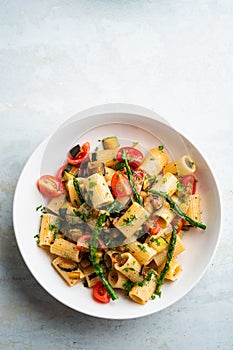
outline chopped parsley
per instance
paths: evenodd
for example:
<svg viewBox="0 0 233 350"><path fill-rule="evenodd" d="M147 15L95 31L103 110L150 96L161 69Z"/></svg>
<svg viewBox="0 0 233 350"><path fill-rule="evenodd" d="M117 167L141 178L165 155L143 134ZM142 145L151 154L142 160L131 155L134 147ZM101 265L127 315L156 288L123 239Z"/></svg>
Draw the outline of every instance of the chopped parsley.
<svg viewBox="0 0 233 350"><path fill-rule="evenodd" d="M127 295L128 297L129 293L134 285L134 283L129 280L123 285L125 291L125 295Z"/></svg>
<svg viewBox="0 0 233 350"><path fill-rule="evenodd" d="M49 224L49 228L48 226L49 231L52 231L57 230L57 226L53 224Z"/></svg>
<svg viewBox="0 0 233 350"><path fill-rule="evenodd" d="M177 187L178 191L184 191L184 187L180 181L177 181Z"/></svg>
<svg viewBox="0 0 233 350"><path fill-rule="evenodd" d="M127 272L130 271L135 271L135 269L131 267L127 267L123 269L123 270Z"/></svg>
<svg viewBox="0 0 233 350"><path fill-rule="evenodd" d="M124 169L125 165L124 162L120 162L116 164L115 168L118 172L119 169L119 171Z"/></svg>
<svg viewBox="0 0 233 350"><path fill-rule="evenodd" d="M146 248L144 248L146 247L140 244L137 246L139 247L141 251L146 252L147 252Z"/></svg>
<svg viewBox="0 0 233 350"><path fill-rule="evenodd" d="M40 241L39 236L39 234L35 234L37 235L33 235L35 236L33 237L37 239L36 242L39 246Z"/></svg>
<svg viewBox="0 0 233 350"><path fill-rule="evenodd" d="M159 145L158 148L158 150L162 151L164 148L164 146L163 145Z"/></svg>
<svg viewBox="0 0 233 350"><path fill-rule="evenodd" d="M39 210L43 213L47 213L46 208L44 206L40 205L36 207L36 211L40 211Z"/></svg>
<svg viewBox="0 0 233 350"><path fill-rule="evenodd" d="M195 163L190 161L189 160L188 164L190 168L194 168L193 167Z"/></svg>
<svg viewBox="0 0 233 350"><path fill-rule="evenodd" d="M97 182L90 182L89 184L89 188L92 188L96 186L97 184Z"/></svg>
<svg viewBox="0 0 233 350"><path fill-rule="evenodd" d="M137 219L137 217L133 214L132 214L127 218L123 219L124 223L123 226L129 225L133 225L133 220Z"/></svg>

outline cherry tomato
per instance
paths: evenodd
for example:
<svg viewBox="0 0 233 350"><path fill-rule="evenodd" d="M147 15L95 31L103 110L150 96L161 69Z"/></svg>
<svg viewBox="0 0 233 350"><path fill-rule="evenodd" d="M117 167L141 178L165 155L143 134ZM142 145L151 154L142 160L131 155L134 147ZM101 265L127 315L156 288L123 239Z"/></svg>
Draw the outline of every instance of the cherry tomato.
<svg viewBox="0 0 233 350"><path fill-rule="evenodd" d="M177 226L176 233L179 233L181 230L184 224L184 220L178 216L176 216L172 221L171 223L172 227Z"/></svg>
<svg viewBox="0 0 233 350"><path fill-rule="evenodd" d="M57 173L56 177L57 179L60 183L60 185L62 192L65 192L66 190L64 183L62 181L63 173L65 169L67 166L68 165L64 165L60 167Z"/></svg>
<svg viewBox="0 0 233 350"><path fill-rule="evenodd" d="M110 296L106 289L101 281L98 281L94 287L93 288L93 295L94 299L102 303L108 303L110 300Z"/></svg>
<svg viewBox="0 0 233 350"><path fill-rule="evenodd" d="M73 157L70 155L67 160L68 163L76 166L80 164L85 160L88 155L90 151L90 144L91 143L87 142L82 145L81 150L75 157Z"/></svg>
<svg viewBox="0 0 233 350"><path fill-rule="evenodd" d="M157 235L159 233L160 229L160 225L158 220L156 221L155 222L154 226L150 228L149 233L150 231L151 235Z"/></svg>
<svg viewBox="0 0 233 350"><path fill-rule="evenodd" d="M128 179L126 176L120 173L116 172L112 177L111 183L111 187L113 195L117 198L120 198L130 196L132 193L132 188Z"/></svg>
<svg viewBox="0 0 233 350"><path fill-rule="evenodd" d="M184 188L184 190L183 190L186 195L190 195L195 194L196 188L196 180L194 176L195 175L189 174L191 175L186 175L179 178L179 181Z"/></svg>
<svg viewBox="0 0 233 350"><path fill-rule="evenodd" d="M59 181L61 181L63 176L63 173L65 169L67 166L68 165L64 165L60 167L57 172L56 177Z"/></svg>
<svg viewBox="0 0 233 350"><path fill-rule="evenodd" d="M44 175L40 177L37 182L37 186L40 192L45 196L50 198L54 198L60 196L62 193L62 189L61 182L55 177L51 175Z"/></svg>
<svg viewBox="0 0 233 350"><path fill-rule="evenodd" d="M133 147L123 147L119 149L116 157L117 161L121 162L123 161L122 156L122 151L125 150L126 152L127 158L129 165L135 168L139 167L142 163L144 158L143 154L137 149Z"/></svg>
<svg viewBox="0 0 233 350"><path fill-rule="evenodd" d="M160 225L158 219L158 217L154 214L152 214L152 215L147 222L144 227L144 229L152 235L155 235L159 233L160 229Z"/></svg>
<svg viewBox="0 0 233 350"><path fill-rule="evenodd" d="M139 194L142 188L143 183L145 179L146 174L141 170L137 170L133 172L133 179L136 186L136 189Z"/></svg>

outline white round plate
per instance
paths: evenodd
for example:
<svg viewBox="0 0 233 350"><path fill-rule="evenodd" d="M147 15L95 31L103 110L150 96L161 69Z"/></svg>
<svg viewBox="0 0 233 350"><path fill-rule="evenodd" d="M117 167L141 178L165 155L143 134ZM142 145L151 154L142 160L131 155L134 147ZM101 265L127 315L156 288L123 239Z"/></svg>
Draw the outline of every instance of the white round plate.
<svg viewBox="0 0 233 350"><path fill-rule="evenodd" d="M123 104L110 104L96 107L79 113L64 123L50 138L45 140L35 151L26 164L19 179L15 193L13 211L13 219L16 238L20 251L27 266L35 278L48 293L61 302L73 309L86 314L102 318L115 319L127 319L145 316L159 311L171 305L183 297L187 292L191 290L203 275L212 259L218 243L220 234L221 209L218 189L213 175L203 156L188 140L181 136L155 113L142 107ZM43 174L55 174L58 168L62 165L71 146L78 142L90 141L93 147L98 146L98 139L115 134L121 141L121 145L128 145L137 140L147 150L159 144L164 144L170 156L174 159L188 152L193 158L197 165L198 191L201 195L202 221L208 226L205 231L193 228L184 235L184 243L187 250L179 256L178 260L182 265L183 270L177 281L172 283L165 283L162 288L162 296L150 301L144 306L135 303L119 292L119 300L104 304L100 304L93 300L92 291L84 287L81 283L70 288L54 270L51 265L51 258L47 252L37 246L34 236L39 231L40 215L35 209L38 205L42 204L42 197L36 188L36 181Z"/></svg>

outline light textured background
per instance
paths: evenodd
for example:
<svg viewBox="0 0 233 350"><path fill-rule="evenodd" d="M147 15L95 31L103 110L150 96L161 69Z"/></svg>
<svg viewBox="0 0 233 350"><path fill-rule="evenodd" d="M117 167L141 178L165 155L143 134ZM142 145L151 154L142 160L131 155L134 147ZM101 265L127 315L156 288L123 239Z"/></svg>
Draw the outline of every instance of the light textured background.
<svg viewBox="0 0 233 350"><path fill-rule="evenodd" d="M233 249L232 209L233 195L232 185L233 95L233 0L147 0L49 0L38 1L28 0L0 0L0 263L0 349L91 349L95 350L122 349L233 349ZM139 104L152 109L163 116L201 150L215 173L222 193L223 216L222 235L219 247L211 265L199 284L181 300L164 311L141 319L125 321L112 321L95 319L73 311L60 304L44 291L33 278L22 260L15 241L12 223L12 201L17 180L25 162L39 143L67 118L84 108L107 102L123 102Z"/></svg>

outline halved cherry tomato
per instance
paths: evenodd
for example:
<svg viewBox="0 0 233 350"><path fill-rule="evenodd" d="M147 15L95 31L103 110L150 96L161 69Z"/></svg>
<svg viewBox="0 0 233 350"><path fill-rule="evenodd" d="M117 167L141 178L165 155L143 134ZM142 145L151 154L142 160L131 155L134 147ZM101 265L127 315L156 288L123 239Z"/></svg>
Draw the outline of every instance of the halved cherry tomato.
<svg viewBox="0 0 233 350"><path fill-rule="evenodd" d="M151 234L152 235L157 235L159 233L160 229L160 225L158 220L156 221L155 222L155 226L151 227L149 231Z"/></svg>
<svg viewBox="0 0 233 350"><path fill-rule="evenodd" d="M68 165L64 165L60 167L57 172L56 177L59 181L61 181L63 176L63 173L67 166Z"/></svg>
<svg viewBox="0 0 233 350"><path fill-rule="evenodd" d="M68 163L76 166L83 162L86 158L88 155L90 151L90 144L91 143L87 142L82 145L81 150L75 157L73 157L70 155L67 160Z"/></svg>
<svg viewBox="0 0 233 350"><path fill-rule="evenodd" d="M190 174L191 175L186 175L179 178L179 181L184 188L184 190L183 190L186 195L190 195L195 194L196 188L196 177L195 179L194 175Z"/></svg>
<svg viewBox="0 0 233 350"><path fill-rule="evenodd" d="M127 158L129 165L135 168L139 167L142 163L144 158L143 154L137 149L133 147L123 147L119 149L116 157L117 161L121 162L123 161L122 156L122 151L125 150L126 152Z"/></svg>
<svg viewBox="0 0 233 350"><path fill-rule="evenodd" d="M185 221L181 218L178 216L177 216L172 220L171 224L173 228L175 226L177 227L176 232L177 233L179 233L181 230L183 226Z"/></svg>
<svg viewBox="0 0 233 350"><path fill-rule="evenodd" d="M152 215L149 219L144 226L144 229L151 234L154 235L158 234L160 230L160 225L158 220L158 216L155 215L157 214L152 214Z"/></svg>
<svg viewBox="0 0 233 350"><path fill-rule="evenodd" d="M106 289L101 281L98 281L93 288L93 297L98 301L102 303L108 303L110 300L110 296Z"/></svg>
<svg viewBox="0 0 233 350"><path fill-rule="evenodd" d="M44 175L40 177L37 182L37 186L40 192L45 196L50 198L54 198L60 196L63 192L62 193L62 188L61 181L60 181L55 177L51 175Z"/></svg>
<svg viewBox="0 0 233 350"><path fill-rule="evenodd" d="M113 195L117 198L121 198L129 196L132 194L132 188L128 179L126 176L118 172L116 172L112 177L111 183L111 187Z"/></svg>
<svg viewBox="0 0 233 350"><path fill-rule="evenodd" d="M66 190L64 183L62 181L63 173L67 166L68 165L65 165L61 166L58 170L56 177L59 182L60 182L61 186L62 193L63 192L67 191Z"/></svg>
<svg viewBox="0 0 233 350"><path fill-rule="evenodd" d="M141 170L137 170L133 172L133 179L136 186L136 190L139 194L142 188L142 186L146 176L146 173Z"/></svg>

